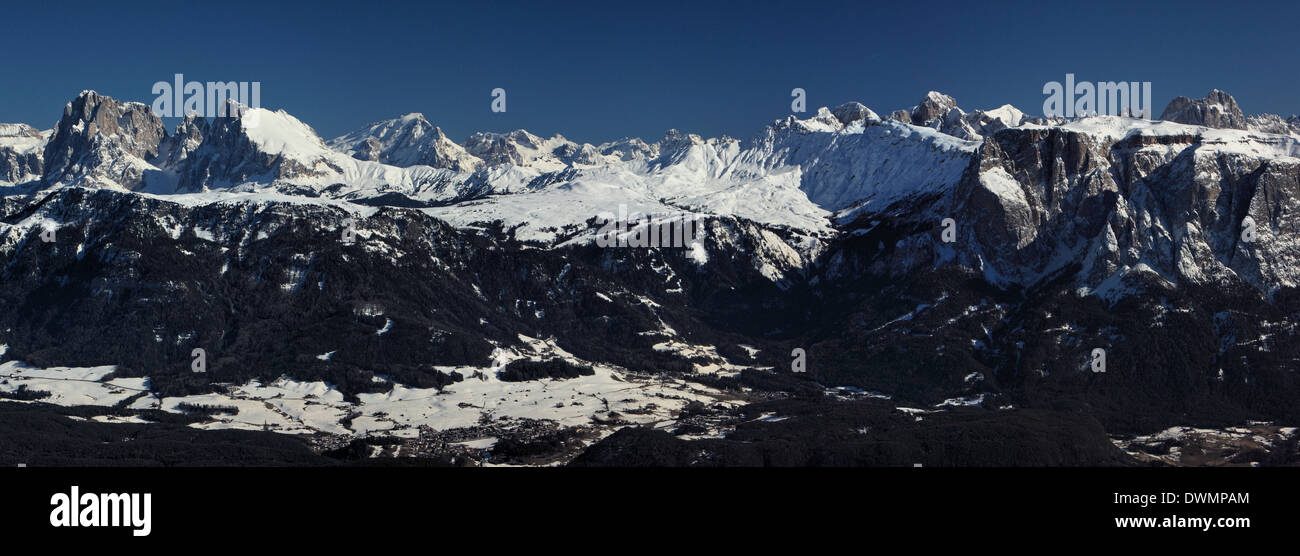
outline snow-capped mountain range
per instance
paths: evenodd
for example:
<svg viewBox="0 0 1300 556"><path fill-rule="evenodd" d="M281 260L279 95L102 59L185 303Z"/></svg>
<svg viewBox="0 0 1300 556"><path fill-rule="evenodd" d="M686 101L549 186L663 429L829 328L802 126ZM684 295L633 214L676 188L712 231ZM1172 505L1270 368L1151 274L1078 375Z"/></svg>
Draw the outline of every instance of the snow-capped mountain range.
<svg viewBox="0 0 1300 556"><path fill-rule="evenodd" d="M19 123L0 126L0 178L10 191L26 192L73 186L186 197L230 193L275 193L293 197L426 207L430 213L460 227L497 222L516 229L516 237L551 244L575 240L573 232L600 213L615 213L621 204L641 214L682 210L744 218L763 225L793 230L809 238L834 234L838 223L880 212L903 199L935 198L923 211L912 210L905 218L955 218L974 241L954 245L964 264L985 268L993 280L1033 281L1066 260L1103 260L1103 266L1088 270L1088 288L1138 267L1173 280L1239 270L1264 289L1297 282L1291 245L1283 240L1260 243L1268 252L1241 255L1283 264L1228 263L1234 230L1249 212L1267 238L1292 224L1273 192L1255 185L1256 197L1242 198L1236 186L1229 201L1219 197L1224 186L1246 179L1294 178L1300 119L1265 115L1246 118L1230 95L1216 90L1202 100L1175 98L1158 121L1101 116L1072 121L1035 119L1010 106L966 113L952 97L931 91L912 109L895 111L886 120L858 102L775 121L750 140L708 139L672 131L652 144L634 138L599 145L579 144L560 136L542 138L521 130L509 133L477 133L458 145L419 113L377 123L327 142L286 112L243 108L235 118L187 118L170 134L144 104L118 101L87 90L67 105L56 128L45 133ZM1161 193L1145 191L1153 174L1176 176L1159 182ZM1167 191L1174 185L1189 192L1171 198ZM1104 204L1085 215L1081 203ZM1079 232L1079 217L1092 223Z"/></svg>
<svg viewBox="0 0 1300 556"><path fill-rule="evenodd" d="M631 381L643 389L625 407L575 410L552 398L529 398L528 404L551 404L566 426L631 410L665 427L681 425L685 400L724 400L718 390L753 388L795 393L847 386L924 407L1057 408L1074 403L1113 431L1140 432L1209 419L1296 419L1300 294L1300 116L1244 115L1232 96L1217 90L1202 99L1176 98L1157 121L1103 115L1065 120L1030 117L1010 105L966 112L952 97L931 91L915 106L883 117L859 102L773 121L748 139L711 138L671 131L652 143L632 138L595 145L525 132L478 133L457 144L419 113L375 123L329 141L286 112L239 108L231 118L187 118L169 133L147 106L83 91L49 132L20 124L0 124L0 343L9 357L46 367L118 366L115 377L151 377L152 384L131 410L179 408L178 396L207 396L217 382L259 392L281 376L335 386L277 382L280 389L330 390L328 415L281 407L287 430L370 433L433 425L448 408L429 393L400 419L386 415L418 385L438 391L468 375L492 376L523 356L595 367L593 386L614 391ZM617 213L645 214L688 211L706 219L707 234L688 249L601 249L594 245L601 215ZM199 381L185 371L195 345L214 353L210 375ZM806 377L785 372L792 347L807 348L812 362ZM462 388L455 423L486 409ZM1087 372L1091 352L1106 348L1110 368L1102 378ZM636 373L674 376L679 386L637 382ZM355 245L336 241L349 219L357 225ZM493 381L490 395L533 396ZM38 380L16 371L6 384ZM59 233L52 246L39 237L50 228ZM540 408L518 416L546 419Z"/></svg>

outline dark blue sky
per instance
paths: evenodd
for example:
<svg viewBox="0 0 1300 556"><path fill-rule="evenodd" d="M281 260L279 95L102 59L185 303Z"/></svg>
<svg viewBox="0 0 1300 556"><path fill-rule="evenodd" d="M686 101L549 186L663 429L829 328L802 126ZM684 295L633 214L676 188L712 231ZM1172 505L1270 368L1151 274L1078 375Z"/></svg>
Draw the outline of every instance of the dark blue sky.
<svg viewBox="0 0 1300 556"><path fill-rule="evenodd" d="M51 127L65 103L85 88L116 97L152 103L151 85L179 73L198 81L262 81L262 106L289 111L329 138L375 121L418 110L458 141L474 131L522 129L594 143L629 135L657 139L668 127L707 135L752 136L766 123L789 113L792 87L807 89L810 109L857 99L880 113L913 105L931 88L952 95L968 110L1011 103L1031 114L1042 114L1043 84L1072 72L1085 81L1152 81L1156 116L1174 95L1202 96L1214 86L1233 93L1247 112L1300 113L1300 9L1295 2L894 2L716 2L712 1L395 3L354 1L293 4L275 1L203 3L24 2L7 4L0 42L0 121ZM490 113L490 91L498 86L508 91L508 112Z"/></svg>

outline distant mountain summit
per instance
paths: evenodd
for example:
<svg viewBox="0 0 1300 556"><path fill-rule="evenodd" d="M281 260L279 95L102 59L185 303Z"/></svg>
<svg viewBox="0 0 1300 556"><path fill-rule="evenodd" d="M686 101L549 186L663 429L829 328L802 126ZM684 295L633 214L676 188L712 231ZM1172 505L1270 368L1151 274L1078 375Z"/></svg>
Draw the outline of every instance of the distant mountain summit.
<svg viewBox="0 0 1300 556"><path fill-rule="evenodd" d="M1214 88L1203 99L1192 99L1181 96L1174 98L1161 114L1160 119L1175 122L1221 129L1247 129L1247 121L1235 99L1227 93Z"/></svg>
<svg viewBox="0 0 1300 556"><path fill-rule="evenodd" d="M43 172L43 148L48 139L49 134L25 124L0 124L0 183L22 183L39 179Z"/></svg>
<svg viewBox="0 0 1300 556"><path fill-rule="evenodd" d="M451 140L437 127L433 125L421 113L411 113L396 119L377 122L356 131L329 141L329 146L354 158L402 167L421 165L461 172L472 172L484 166L483 160L469 153L465 148Z"/></svg>
<svg viewBox="0 0 1300 556"><path fill-rule="evenodd" d="M1018 126L1023 123L1033 121L1041 124L1041 120L1028 118L1024 113L1009 104L990 110L978 110L968 113L959 107L957 102L953 97L931 90L917 105L908 110L898 110L891 113L890 118L896 121L932 128L952 136L970 140L978 140L1001 129Z"/></svg>

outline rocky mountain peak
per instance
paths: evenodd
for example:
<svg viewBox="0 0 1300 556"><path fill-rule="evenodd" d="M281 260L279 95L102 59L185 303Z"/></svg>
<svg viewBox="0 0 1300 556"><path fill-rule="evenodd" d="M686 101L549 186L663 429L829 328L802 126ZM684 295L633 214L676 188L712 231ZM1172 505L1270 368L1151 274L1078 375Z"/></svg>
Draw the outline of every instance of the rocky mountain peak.
<svg viewBox="0 0 1300 556"><path fill-rule="evenodd" d="M946 116L952 110L958 107L957 103L953 97L934 91L929 91L921 101L911 110L911 120L914 125L927 125Z"/></svg>
<svg viewBox="0 0 1300 556"><path fill-rule="evenodd" d="M161 120L147 105L136 102L122 102L91 91L84 91L66 105L62 117L44 151L45 174L43 181L47 184L69 183L81 178L90 181L132 189L139 184L143 176L142 162L157 155L160 143L168 136Z"/></svg>
<svg viewBox="0 0 1300 556"><path fill-rule="evenodd" d="M656 143L661 154L669 153L679 151L690 147L693 145L699 145L705 142L699 135L691 133L683 133L676 129L669 129L661 140Z"/></svg>
<svg viewBox="0 0 1300 556"><path fill-rule="evenodd" d="M516 131L506 134L486 132L478 132L471 135L466 141L464 146L467 152L481 159L488 165L511 164L523 164L523 157L520 151L520 142L526 142L528 147L533 147L532 142L528 140L530 135L520 129Z"/></svg>
<svg viewBox="0 0 1300 556"><path fill-rule="evenodd" d="M647 159L656 156L658 152L657 145L650 145L640 138L629 137L615 141L604 143L597 147L598 152L603 155L616 157L618 160L627 161L638 159Z"/></svg>
<svg viewBox="0 0 1300 556"><path fill-rule="evenodd" d="M1213 89L1203 99L1192 99L1182 96L1174 98L1161 114L1160 119L1179 123L1216 128L1247 129L1247 121L1236 101L1231 95L1218 89Z"/></svg>
<svg viewBox="0 0 1300 556"><path fill-rule="evenodd" d="M356 159L403 167L422 165L447 169L458 172L471 172L483 166L483 161L467 152L464 148L448 138L440 128L430 123L422 113L413 112L392 120L377 122L351 133L330 141L329 146Z"/></svg>
<svg viewBox="0 0 1300 556"><path fill-rule="evenodd" d="M832 110L832 114L841 124L846 126L853 122L875 119L880 119L877 115L863 104L856 102L849 102L839 106Z"/></svg>

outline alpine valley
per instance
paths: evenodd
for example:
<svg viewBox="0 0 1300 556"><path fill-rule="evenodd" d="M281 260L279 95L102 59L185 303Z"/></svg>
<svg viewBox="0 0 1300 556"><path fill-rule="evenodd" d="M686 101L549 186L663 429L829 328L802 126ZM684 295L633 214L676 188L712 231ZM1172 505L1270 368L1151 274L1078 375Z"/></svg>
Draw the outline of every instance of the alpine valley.
<svg viewBox="0 0 1300 556"><path fill-rule="evenodd" d="M708 139L671 130L654 143L632 138L596 145L526 133L477 133L457 143L420 114L407 114L328 141L286 112L234 106L228 118L186 118L169 131L148 106L84 92L67 104L53 129L0 123L0 463L7 465L212 465L948 466L1295 465L1300 459L1300 141L1300 116L1244 115L1231 95L1217 90L1202 99L1178 97L1156 121L1110 116L1042 120L1008 106L966 112L951 97L931 91L916 106L881 116L858 102L777 120L748 139ZM601 248L596 242L604 216L624 210L634 221L672 212L702 219L705 232L687 247Z"/></svg>

